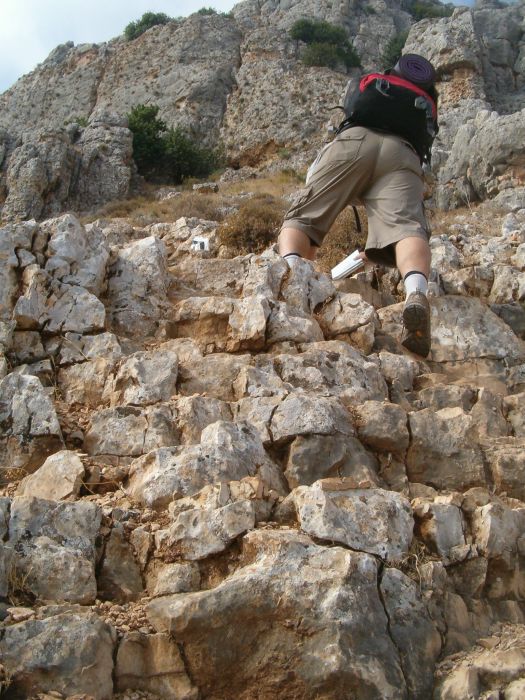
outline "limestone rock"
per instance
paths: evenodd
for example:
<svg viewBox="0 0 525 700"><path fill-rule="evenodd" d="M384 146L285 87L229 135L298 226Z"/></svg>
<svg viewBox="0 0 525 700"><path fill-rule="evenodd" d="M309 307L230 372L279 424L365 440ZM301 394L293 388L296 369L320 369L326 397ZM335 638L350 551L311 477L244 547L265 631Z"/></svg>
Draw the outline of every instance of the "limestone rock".
<svg viewBox="0 0 525 700"><path fill-rule="evenodd" d="M490 503L477 509L473 515L472 528L474 540L481 554L490 559L497 558L511 564L517 552L517 546L518 538L522 535L525 522L525 510L521 508L514 510L497 503Z"/></svg>
<svg viewBox="0 0 525 700"><path fill-rule="evenodd" d="M309 343L322 341L324 337L318 322L307 313L298 308L289 306L281 302L275 302L272 306L272 310L268 320L267 331L267 344L273 344L288 341L298 343Z"/></svg>
<svg viewBox="0 0 525 700"><path fill-rule="evenodd" d="M112 529L105 550L102 565L98 579L99 597L124 602L136 599L144 591L139 567L135 559L131 548L125 537L122 525L117 522Z"/></svg>
<svg viewBox="0 0 525 700"><path fill-rule="evenodd" d="M112 201L126 198L129 192L134 166L132 155L133 134L127 127L127 119L111 111L100 108L93 111L89 117L87 126L82 132L76 144L81 154L77 180L70 199L71 205L77 209L85 211Z"/></svg>
<svg viewBox="0 0 525 700"><path fill-rule="evenodd" d="M178 359L176 354L170 350L169 345L165 348L162 347L154 351L138 352L128 357L120 366L112 382L111 406L122 405L142 406L162 401L169 401L176 390L178 366Z"/></svg>
<svg viewBox="0 0 525 700"><path fill-rule="evenodd" d="M104 307L99 299L82 287L62 283L55 281L44 271L35 265L31 265L23 271L24 292L17 301L13 314L19 328L24 329L43 329L51 333L67 332L71 331L75 333L88 333L104 329L105 322L105 312Z"/></svg>
<svg viewBox="0 0 525 700"><path fill-rule="evenodd" d="M337 476L341 478L350 477L354 479L356 484L366 482L379 486L383 485L378 475L379 465L374 455L365 449L358 439L341 433L333 435L301 435L295 438L290 447L284 473L291 489L301 485L309 486L320 479Z"/></svg>
<svg viewBox="0 0 525 700"><path fill-rule="evenodd" d="M429 614L416 583L396 568L386 568L381 579L380 588L389 620L392 637L400 653L400 658L407 684L409 697L423 700L431 696L433 688L433 675L431 671L441 650L441 637Z"/></svg>
<svg viewBox="0 0 525 700"><path fill-rule="evenodd" d="M304 351L294 355L282 354L273 361L270 367L276 371L283 381L287 382L295 388L310 392L318 393L324 396L331 395L338 396L346 404L350 406L370 399L380 400L388 395L387 386L376 363L365 357L356 349L341 341L328 341L303 345ZM261 364L261 368L268 372L268 365Z"/></svg>
<svg viewBox="0 0 525 700"><path fill-rule="evenodd" d="M62 600L87 604L94 602L96 595L95 566L95 543L101 520L101 510L93 503L83 502L65 503L21 496L12 500L8 545L15 548L14 566L18 577L23 581L23 588L41 598L51 600Z"/></svg>
<svg viewBox="0 0 525 700"><path fill-rule="evenodd" d="M187 397L178 397L175 403L177 427L180 434L180 440L182 444L197 444L200 442L202 430L209 425L218 421L232 421L232 412L230 406L227 402L210 397L196 395Z"/></svg>
<svg viewBox="0 0 525 700"><path fill-rule="evenodd" d="M186 396L190 396L194 394L199 394L224 401L231 401L235 399L234 384L242 368L251 364L251 355L232 355L225 353L220 353L209 355L203 358L200 354L195 354L186 361L179 355L179 394Z"/></svg>
<svg viewBox="0 0 525 700"><path fill-rule="evenodd" d="M67 695L84 693L96 700L106 700L111 697L113 690L113 652L116 640L115 631L95 614L82 614L67 612L50 617L30 620L5 627L0 643L0 651L3 663L11 679L11 690L27 697L35 692L57 691Z"/></svg>
<svg viewBox="0 0 525 700"><path fill-rule="evenodd" d="M62 450L48 457L42 466L33 474L22 480L16 491L17 496L28 496L55 501L75 498L79 494L84 476L84 466L76 453L66 450Z"/></svg>
<svg viewBox="0 0 525 700"><path fill-rule="evenodd" d="M121 358L122 354L122 350L117 337L113 334L108 332L104 332L94 335L83 335L69 332L64 334L62 341L58 346L59 360L59 364L63 366L99 358L103 358L108 363L112 363Z"/></svg>
<svg viewBox="0 0 525 700"><path fill-rule="evenodd" d="M8 195L2 209L2 217L7 220L28 219L38 219L55 214L66 208L74 171L77 163L77 155L69 137L64 131L41 130L33 134L26 134L21 145L16 148L8 162L6 178Z"/></svg>
<svg viewBox="0 0 525 700"><path fill-rule="evenodd" d="M103 357L98 357L92 360L72 365L62 369L58 373L57 382L64 398L70 405L79 405L97 409L105 400L105 393L106 385L111 376L114 363L108 361Z"/></svg>
<svg viewBox="0 0 525 700"><path fill-rule="evenodd" d="M47 258L45 269L50 275L64 283L82 287L96 296L100 296L104 289L106 269L109 257L109 253L105 239L100 229L91 225L89 233L74 215L66 214L60 218L46 220L40 229L49 233L48 247L46 252Z"/></svg>
<svg viewBox="0 0 525 700"><path fill-rule="evenodd" d="M197 700L198 690L193 686L187 673L181 653L176 643L169 635L161 633L150 635L144 635L138 632L131 632L124 635L119 645L116 660L115 672L116 690L121 692L128 689L139 690L159 695L167 700Z"/></svg>
<svg viewBox="0 0 525 700"><path fill-rule="evenodd" d="M246 500L235 502L214 510L202 509L197 508L185 510L178 515L175 521L165 533L158 533L158 547L163 551L168 551L171 556L180 556L184 559L192 561L202 559L208 556L225 550L235 538L253 528L255 524L255 509L252 501Z"/></svg>
<svg viewBox="0 0 525 700"><path fill-rule="evenodd" d="M409 436L406 413L398 406L385 402L369 401L356 407L357 432L360 440L374 449L402 453L407 449L409 442Z"/></svg>
<svg viewBox="0 0 525 700"><path fill-rule="evenodd" d="M201 578L197 562L175 562L177 563L165 564L148 576L148 592L154 597L173 594L190 592L199 590Z"/></svg>
<svg viewBox="0 0 525 700"><path fill-rule="evenodd" d="M146 453L155 448L172 445L178 443L172 410L167 404L142 408L131 406L122 406L99 410L92 415L89 427L85 435L84 448L89 454L115 455L125 457L136 457Z"/></svg>
<svg viewBox="0 0 525 700"><path fill-rule="evenodd" d="M329 693L344 696L351 686L357 700L372 697L395 698L405 686L396 651L387 632L386 616L377 592L377 564L371 556L338 548L324 548L314 544L304 535L287 529L279 531L253 531L243 539L243 557L240 568L211 590L160 598L148 603L148 616L159 632L168 632L184 645L186 659L191 666L193 679L203 694L266 693L275 687L277 671L286 658L294 670L291 678L285 670L277 676L302 697L312 699L329 687ZM277 638L272 630L274 624L286 624L287 634ZM254 654L246 655L247 648L257 648ZM229 644L223 644L227 629ZM312 664L314 656L322 662ZM370 628L378 631L372 637Z"/></svg>
<svg viewBox="0 0 525 700"><path fill-rule="evenodd" d="M482 453L475 435L472 417L459 407L437 410L425 409L409 414L409 429L412 437L407 456L407 471L410 481L428 484L440 488L464 490L472 486L480 486L485 484L485 472Z"/></svg>
<svg viewBox="0 0 525 700"><path fill-rule="evenodd" d="M491 470L496 490L499 494L503 492L514 498L525 500L525 490L523 480L525 473L525 442L523 439L507 438L500 438L499 440L495 440L493 445L485 450L485 454Z"/></svg>
<svg viewBox="0 0 525 700"><path fill-rule="evenodd" d="M10 321L11 313L18 290L18 284L17 269L19 265L17 250L30 250L32 238L36 228L35 222L28 222L18 224L3 226L0 231L0 321Z"/></svg>
<svg viewBox="0 0 525 700"><path fill-rule="evenodd" d="M332 338L342 335L348 335L351 339L353 333L364 326L371 325L373 330L377 324L378 325L377 315L372 305L365 302L359 294L343 294L337 296L324 306L320 314L321 321L327 337ZM373 344L373 331L372 332L372 342L368 350L369 353Z"/></svg>
<svg viewBox="0 0 525 700"><path fill-rule="evenodd" d="M38 378L12 373L0 381L0 424L4 436L0 440L0 454L3 465L9 469L21 469L30 473L43 464L48 455L63 447L63 439L57 416L52 402Z"/></svg>
<svg viewBox="0 0 525 700"><path fill-rule="evenodd" d="M300 487L293 493L301 529L310 535L323 539L339 542L353 549L377 555L384 559L401 559L407 553L412 540L413 523L412 512L408 501L400 494L379 489L347 488L344 480L333 479L317 482L310 487Z"/></svg>
<svg viewBox="0 0 525 700"><path fill-rule="evenodd" d="M333 435L337 433L353 436L354 432L350 415L348 411L336 397L317 397L313 395L294 393L286 397L277 407L271 419L270 430L272 438L275 443L281 443L286 442L298 435Z"/></svg>
<svg viewBox="0 0 525 700"><path fill-rule="evenodd" d="M285 282L281 288L281 297L288 307L298 309L307 314L312 314L335 294L335 288L329 277L316 271L311 262L301 258L289 271Z"/></svg>
<svg viewBox="0 0 525 700"><path fill-rule="evenodd" d="M410 357L397 355L386 351L380 351L378 355L380 370L383 376L389 384L396 384L400 386L403 391L410 391L413 387L414 380L418 373L418 363Z"/></svg>
<svg viewBox="0 0 525 700"><path fill-rule="evenodd" d="M523 405L523 401L525 401L525 393L508 396L503 399L504 407L506 414L506 418L512 427L513 434L517 437L525 437L525 416L522 410Z"/></svg>
<svg viewBox="0 0 525 700"><path fill-rule="evenodd" d="M267 320L270 314L269 302L261 295L238 300L221 297L191 297L182 301L177 308L172 326L176 337L190 337L196 340L205 352L237 351L250 349L254 350L264 348Z"/></svg>
<svg viewBox="0 0 525 700"><path fill-rule="evenodd" d="M258 474L267 485L280 493L286 492L283 479L277 466L267 457L261 441L254 428L245 423L236 424L219 421L208 426L202 431L200 445L175 448L160 448L134 461L131 465L129 491L133 497L151 507L160 507L181 496L194 494L207 484L241 479L246 476Z"/></svg>
<svg viewBox="0 0 525 700"><path fill-rule="evenodd" d="M417 531L427 546L441 557L445 563L453 562L464 558L468 552L466 545L465 532L466 528L460 508L450 503L431 503L416 499L412 504L416 521Z"/></svg>
<svg viewBox="0 0 525 700"><path fill-rule="evenodd" d="M118 251L117 259L111 267L111 274L108 286L108 314L112 324L122 335L146 335L154 332L157 322L162 316L166 307L168 283L166 252L164 244L153 237L148 237L132 243Z"/></svg>

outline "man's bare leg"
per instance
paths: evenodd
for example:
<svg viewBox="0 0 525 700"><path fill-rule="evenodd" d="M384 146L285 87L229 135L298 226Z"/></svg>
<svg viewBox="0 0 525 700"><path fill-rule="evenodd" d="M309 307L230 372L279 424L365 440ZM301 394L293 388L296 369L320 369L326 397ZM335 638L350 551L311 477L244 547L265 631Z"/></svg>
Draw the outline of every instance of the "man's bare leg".
<svg viewBox="0 0 525 700"><path fill-rule="evenodd" d="M286 227L281 230L278 238L279 254L283 257L288 255L295 254L303 258L314 261L317 251L317 246L312 245L309 237L301 230L290 227Z"/></svg>
<svg viewBox="0 0 525 700"><path fill-rule="evenodd" d="M413 236L401 240L395 245L396 264L403 278L409 272L416 271L421 273L428 279L430 272L431 256L430 247L428 243L425 239Z"/></svg>

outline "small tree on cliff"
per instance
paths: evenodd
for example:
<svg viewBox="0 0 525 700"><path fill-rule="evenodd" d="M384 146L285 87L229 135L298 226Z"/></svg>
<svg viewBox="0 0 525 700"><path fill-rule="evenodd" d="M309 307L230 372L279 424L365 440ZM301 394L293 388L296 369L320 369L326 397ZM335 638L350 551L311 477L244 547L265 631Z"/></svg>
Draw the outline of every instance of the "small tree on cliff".
<svg viewBox="0 0 525 700"><path fill-rule="evenodd" d="M155 105L140 105L134 107L128 115L128 121L129 127L133 134L133 156L139 173L147 179L151 179L179 183L189 177L207 177L219 164L219 156L217 152L204 146L197 144L179 128L168 128L165 122L158 118L159 107Z"/></svg>
<svg viewBox="0 0 525 700"><path fill-rule="evenodd" d="M168 23L171 19L168 15L161 13L146 12L142 15L141 19L130 23L124 28L124 34L127 40L130 41L136 38L150 28L154 26Z"/></svg>
<svg viewBox="0 0 525 700"><path fill-rule="evenodd" d="M348 39L344 29L324 21L301 19L294 23L289 33L292 39L306 43L307 47L304 52L302 60L306 65L315 66L326 66L335 69L339 64L343 64L347 70L354 66L360 66L360 59L353 46Z"/></svg>

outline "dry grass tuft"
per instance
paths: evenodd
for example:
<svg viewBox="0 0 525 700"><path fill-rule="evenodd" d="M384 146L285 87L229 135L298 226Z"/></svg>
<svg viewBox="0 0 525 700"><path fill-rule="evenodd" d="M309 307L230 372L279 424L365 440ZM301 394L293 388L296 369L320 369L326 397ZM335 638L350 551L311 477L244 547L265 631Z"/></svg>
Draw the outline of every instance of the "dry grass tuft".
<svg viewBox="0 0 525 700"><path fill-rule="evenodd" d="M194 217L214 221L221 221L224 217L224 208L232 204L218 193L200 193L191 191L183 192L161 202L150 195L110 203L81 220L85 224L101 218L123 218L128 220L132 226L143 227L155 223L171 223L182 217Z"/></svg>
<svg viewBox="0 0 525 700"><path fill-rule="evenodd" d="M216 231L220 246L225 246L231 255L245 255L249 253L260 253L269 245L275 241L287 207L284 201L266 194L257 196L243 203L238 211L226 218Z"/></svg>
<svg viewBox="0 0 525 700"><path fill-rule="evenodd" d="M220 186L222 192L232 195L248 192L258 195L266 195L281 198L295 191L299 185L303 185L304 181L304 174L291 169L286 169L269 176L262 177L222 184Z"/></svg>
<svg viewBox="0 0 525 700"><path fill-rule="evenodd" d="M331 229L325 238L318 254L317 259L320 269L325 272L329 272L333 267L356 249L365 245L367 234L367 218L364 208L359 208L359 217L361 222L362 230L360 234L358 231L353 209L351 207L347 207L340 213Z"/></svg>

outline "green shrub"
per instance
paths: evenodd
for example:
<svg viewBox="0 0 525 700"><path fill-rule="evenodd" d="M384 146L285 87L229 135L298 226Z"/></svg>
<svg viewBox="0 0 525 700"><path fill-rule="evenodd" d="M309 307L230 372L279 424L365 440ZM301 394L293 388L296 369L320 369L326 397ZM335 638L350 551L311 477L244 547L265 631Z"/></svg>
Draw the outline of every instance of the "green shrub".
<svg viewBox="0 0 525 700"><path fill-rule="evenodd" d="M308 66L324 66L335 69L339 63L339 56L338 47L331 44L319 43L312 43L307 46L304 52L302 59L303 63Z"/></svg>
<svg viewBox="0 0 525 700"><path fill-rule="evenodd" d="M125 27L124 32L125 38L130 41L136 38L150 28L154 26L168 23L171 19L168 15L161 13L146 12L142 15L141 19L130 23Z"/></svg>
<svg viewBox="0 0 525 700"><path fill-rule="evenodd" d="M232 255L245 255L249 253L260 253L269 245L276 240L277 236L286 208L282 200L278 200L268 195L259 195L242 204L239 210L225 219L217 230L219 244L226 247Z"/></svg>
<svg viewBox="0 0 525 700"><path fill-rule="evenodd" d="M189 177L205 178L220 164L218 154L213 150L198 144L185 135L181 128L171 128L163 139L164 151L164 172L170 181L178 184Z"/></svg>
<svg viewBox="0 0 525 700"><path fill-rule="evenodd" d="M139 104L132 109L128 116L128 125L133 134L133 156L139 173L147 178L155 174L162 163L164 152L163 134L168 130L165 122L157 118L159 106Z"/></svg>
<svg viewBox="0 0 525 700"><path fill-rule="evenodd" d="M290 35L292 39L306 43L307 47L303 54L302 60L308 66L326 66L334 69L342 63L348 69L354 66L360 66L359 56L349 41L343 28L332 25L324 21L301 19L294 23L290 31Z"/></svg>
<svg viewBox="0 0 525 700"><path fill-rule="evenodd" d="M215 15L218 13L217 12L214 8L210 7L203 7L196 12L196 14L203 15Z"/></svg>
<svg viewBox="0 0 525 700"><path fill-rule="evenodd" d="M347 42L347 37L343 28L332 25L325 21L301 19L294 23L290 31L290 35L292 39L303 41L308 44L315 43L328 43L337 45L341 45Z"/></svg>
<svg viewBox="0 0 525 700"><path fill-rule="evenodd" d="M147 179L152 179L171 182L178 184L188 177L207 177L219 164L220 157L217 151L201 146L188 137L180 128L167 128L166 123L158 118L159 107L155 105L144 105L140 104L133 108L128 115L128 121L129 127L133 134L133 156L139 173Z"/></svg>
<svg viewBox="0 0 525 700"><path fill-rule="evenodd" d="M381 57L381 69L386 70L395 66L400 57L408 35L408 31L404 31L391 38L386 47Z"/></svg>
<svg viewBox="0 0 525 700"><path fill-rule="evenodd" d="M73 123L78 125L83 128L85 128L88 124L88 117L84 116L73 116L64 121L64 126L66 126Z"/></svg>
<svg viewBox="0 0 525 700"><path fill-rule="evenodd" d="M424 0L415 0L408 11L416 21L427 18L438 18L450 16L454 10L454 6L450 4L444 5L431 3Z"/></svg>

